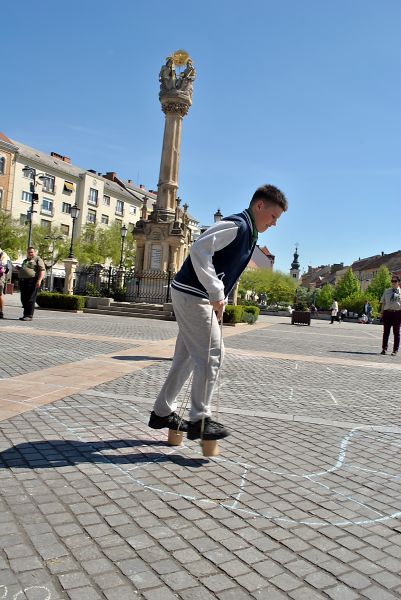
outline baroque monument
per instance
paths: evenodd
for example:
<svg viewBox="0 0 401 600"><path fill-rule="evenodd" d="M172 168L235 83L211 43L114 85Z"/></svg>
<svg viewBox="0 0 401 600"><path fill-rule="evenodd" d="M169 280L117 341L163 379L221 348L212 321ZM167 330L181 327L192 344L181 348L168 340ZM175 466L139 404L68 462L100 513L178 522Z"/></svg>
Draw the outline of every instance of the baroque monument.
<svg viewBox="0 0 401 600"><path fill-rule="evenodd" d="M149 271L177 271L188 253L191 242L191 231L188 226L187 205L180 209L180 199L177 197L182 121L192 103L192 91L196 73L192 61L186 51L180 50L167 57L166 62L161 68L159 76L160 87L159 98L162 110L165 114L165 125L157 195L157 200L150 215L145 202L140 219L136 224L134 233L137 245L136 260L136 272ZM177 67L184 70L177 72Z"/></svg>

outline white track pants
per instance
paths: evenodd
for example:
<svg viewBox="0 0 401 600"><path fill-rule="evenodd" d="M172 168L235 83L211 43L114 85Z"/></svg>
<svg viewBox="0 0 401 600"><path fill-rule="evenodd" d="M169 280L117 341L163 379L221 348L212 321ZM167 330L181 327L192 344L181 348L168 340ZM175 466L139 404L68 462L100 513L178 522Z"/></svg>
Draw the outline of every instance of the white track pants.
<svg viewBox="0 0 401 600"><path fill-rule="evenodd" d="M155 402L154 411L160 417L166 416L177 409L177 397L182 387L193 371L193 377L191 395L191 404L189 416L191 421L201 420L202 416L211 416L211 400L219 369L223 360L224 350L221 338L221 331L216 317L208 300L172 289L171 293L174 310L179 330L172 365L166 380Z"/></svg>

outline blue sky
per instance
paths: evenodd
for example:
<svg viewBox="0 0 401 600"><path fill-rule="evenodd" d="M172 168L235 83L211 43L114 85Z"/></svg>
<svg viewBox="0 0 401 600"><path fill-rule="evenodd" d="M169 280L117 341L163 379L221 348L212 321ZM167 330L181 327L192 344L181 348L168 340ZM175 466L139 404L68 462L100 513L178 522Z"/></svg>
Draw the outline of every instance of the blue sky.
<svg viewBox="0 0 401 600"><path fill-rule="evenodd" d="M9 137L48 152L53 151L70 156L74 165L103 172L116 171L120 177L157 189L164 122L158 99L158 72L169 53L182 47L190 53L197 71L192 106L184 120L178 192L201 223L211 223L217 207L226 215L243 210L258 185L272 182L286 193L290 207L277 226L258 238L276 257L276 268L288 271L298 241L301 267L339 262L347 264L360 257L401 249L401 175L400 152L401 128L401 3L397 0L338 0L334 3L322 0L250 0L246 3L235 0L190 0L182 5L158 0L147 2L135 0L70 0L66 2L14 0L2 6L2 72L0 129Z"/></svg>

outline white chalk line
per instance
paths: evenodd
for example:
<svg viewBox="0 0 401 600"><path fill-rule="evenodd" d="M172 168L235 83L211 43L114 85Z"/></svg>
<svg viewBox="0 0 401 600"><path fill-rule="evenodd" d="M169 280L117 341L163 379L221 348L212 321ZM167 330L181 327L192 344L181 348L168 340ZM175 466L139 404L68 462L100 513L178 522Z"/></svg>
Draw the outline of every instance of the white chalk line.
<svg viewBox="0 0 401 600"><path fill-rule="evenodd" d="M251 510L239 506L241 496L246 493L247 471L251 469L262 471L287 477L294 477L302 479L307 479L326 488L334 494L339 493L324 484L314 481L313 478L327 475L343 467L345 460L347 447L353 436L363 428L355 427L346 435L342 438L336 463L331 468L310 474L298 474L268 469L262 466L244 463L230 459L215 457L213 462L228 462L236 466L240 466L245 469L241 478L239 491L231 504L218 500L214 500L171 491L147 484L131 475L130 471L143 466L159 462L160 458L156 457L129 470L125 469L112 461L106 455L102 455L108 463L142 488L164 496L172 496L185 499L192 502L205 503L214 506L220 506L244 515L261 517L269 520L289 523L294 525L299 524L314 526L326 526L330 525L345 526L354 524L361 525L368 525L398 518L401 514L401 510L388 515L383 515L352 497L343 495L345 499L380 515L375 519L363 519L336 521L314 521L309 519L299 520L276 516L264 512ZM76 428L71 428L49 413L50 417L58 422L79 439L85 442L77 432ZM185 446L171 449L169 455L176 453L180 449L189 449ZM46 412L46 409L38 409L42 412ZM133 409L143 416L138 409Z"/></svg>

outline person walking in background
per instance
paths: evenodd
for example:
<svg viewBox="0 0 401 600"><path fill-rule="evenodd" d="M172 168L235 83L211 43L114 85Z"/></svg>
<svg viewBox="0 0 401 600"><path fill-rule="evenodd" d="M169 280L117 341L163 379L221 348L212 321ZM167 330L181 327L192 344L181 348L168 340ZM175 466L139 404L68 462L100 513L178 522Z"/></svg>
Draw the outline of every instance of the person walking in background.
<svg viewBox="0 0 401 600"><path fill-rule="evenodd" d="M20 286L21 300L23 308L23 317L19 317L21 321L32 321L35 307L36 298L45 274L45 266L43 260L38 256L36 254L35 248L31 246L27 250L27 258L25 258L18 273Z"/></svg>
<svg viewBox="0 0 401 600"><path fill-rule="evenodd" d="M368 323L372 323L372 307L368 300L365 300L363 313L367 316L368 322Z"/></svg>
<svg viewBox="0 0 401 600"><path fill-rule="evenodd" d="M338 312L338 303L336 299L334 297L332 304L330 308L331 312L331 323L329 324L333 324L335 319L336 320L339 321Z"/></svg>
<svg viewBox="0 0 401 600"><path fill-rule="evenodd" d="M392 287L384 291L381 300L381 305L383 328L382 355L386 354L388 346L388 342L391 329L393 329L393 349L392 356L396 356L398 352L400 343L401 310L401 300L400 277L393 275L391 278Z"/></svg>

